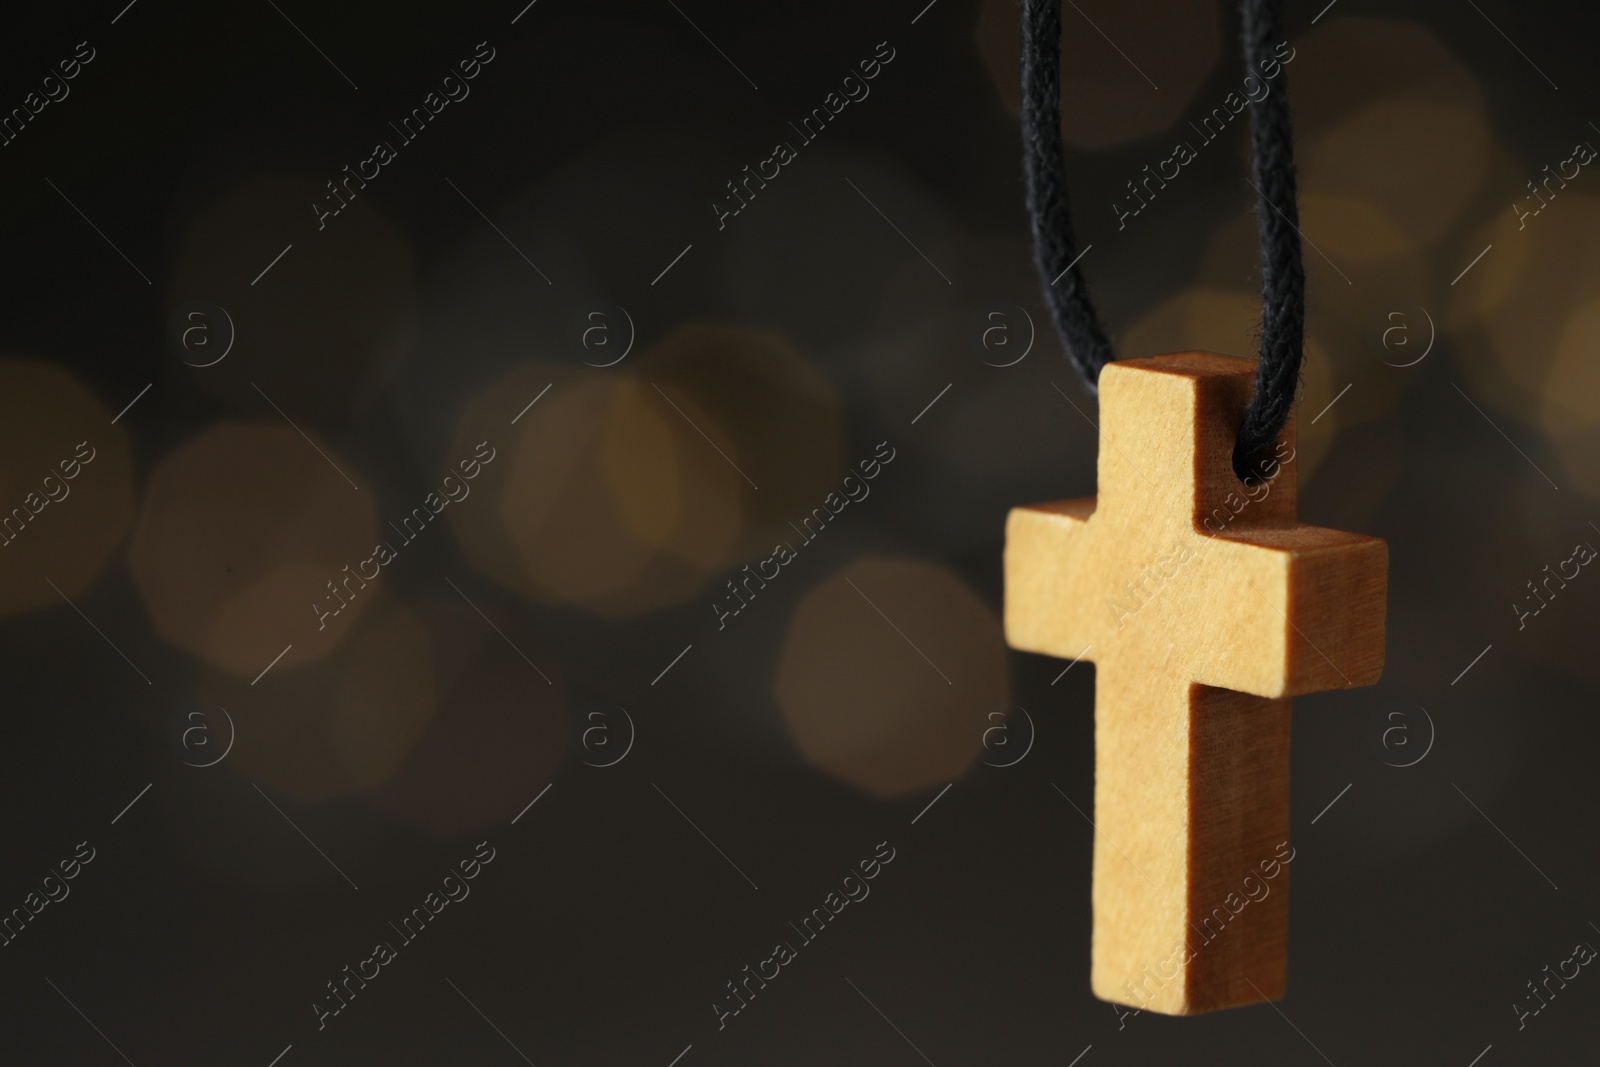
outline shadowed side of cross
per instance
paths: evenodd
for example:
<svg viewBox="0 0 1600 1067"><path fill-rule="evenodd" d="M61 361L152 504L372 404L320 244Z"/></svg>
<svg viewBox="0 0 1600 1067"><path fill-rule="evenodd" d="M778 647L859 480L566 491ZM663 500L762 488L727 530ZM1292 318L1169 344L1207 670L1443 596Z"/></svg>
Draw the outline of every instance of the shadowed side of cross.
<svg viewBox="0 0 1600 1067"><path fill-rule="evenodd" d="M1242 485L1231 468L1232 445L1252 386L1253 363L1206 352L1114 361L1100 375L1099 497L1016 509L1008 516L1005 555L1005 628L1008 642L1017 649L1096 663L1092 989L1103 999L1170 1014L1187 1014L1281 997L1286 975L1289 696L1375 683L1383 666L1387 547L1378 539L1296 523L1292 417L1257 482Z"/></svg>

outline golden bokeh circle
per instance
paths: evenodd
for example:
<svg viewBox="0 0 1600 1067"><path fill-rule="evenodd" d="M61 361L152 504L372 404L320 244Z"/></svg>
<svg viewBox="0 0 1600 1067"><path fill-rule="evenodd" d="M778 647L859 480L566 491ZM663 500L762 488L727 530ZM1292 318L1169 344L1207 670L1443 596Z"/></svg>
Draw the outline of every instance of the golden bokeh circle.
<svg viewBox="0 0 1600 1067"><path fill-rule="evenodd" d="M775 694L800 752L808 763L867 792L882 796L900 795L963 775L981 750L988 713L1007 709L1010 690L1005 646L998 616L951 569L927 562L868 556L836 572L802 599L790 622L774 684Z"/></svg>
<svg viewBox="0 0 1600 1067"><path fill-rule="evenodd" d="M842 459L842 420L834 391L792 344L770 332L710 323L682 326L626 364L605 370L537 360L519 365L465 404L451 446L459 451L485 439L502 441L501 456L478 481L488 507L455 509L449 516L470 562L480 573L545 604L578 609L607 619L629 618L682 603L696 595L714 574L767 549L789 516L803 514L835 486ZM539 401L519 414L525 396Z"/></svg>
<svg viewBox="0 0 1600 1067"><path fill-rule="evenodd" d="M1358 230L1319 228L1319 244L1337 244L1350 262L1396 257L1446 236L1478 193L1488 176L1492 136L1480 107L1395 97L1379 100L1307 140L1297 155L1303 195L1337 196L1359 201L1384 214L1388 227L1375 220L1353 218ZM1328 255L1339 258L1329 246Z"/></svg>
<svg viewBox="0 0 1600 1067"><path fill-rule="evenodd" d="M328 462L353 472L354 466L325 441L314 446L292 428L268 424L224 423L209 428L164 458L153 472L129 552L130 569L151 618L162 638L215 666L252 678L289 644L275 671L323 658L335 649L374 601L373 590L351 581L346 570L371 556L380 533L372 494L354 489ZM330 619L312 607L321 603L328 612L346 602Z"/></svg>
<svg viewBox="0 0 1600 1067"><path fill-rule="evenodd" d="M0 618L61 604L61 597L77 598L93 587L133 524L135 491L128 440L121 427L112 423L113 414L66 369L37 359L0 357L0 555Z"/></svg>
<svg viewBox="0 0 1600 1067"><path fill-rule="evenodd" d="M1600 401L1593 384L1594 293L1600 292L1600 197L1564 189L1536 216L1521 219L1509 208L1463 246L1487 251L1453 289L1449 315L1452 342L1465 367L1472 394L1479 404L1530 421L1539 421L1546 429L1569 436L1600 416Z"/></svg>
<svg viewBox="0 0 1600 1067"><path fill-rule="evenodd" d="M417 612L380 593L372 598L377 605L356 624L340 651L315 663L285 670L281 662L257 684L226 670L210 668L200 681L197 697L203 706L225 708L234 725L237 740L227 758L231 768L307 804L378 788L397 772L430 724L438 691L430 632Z"/></svg>
<svg viewBox="0 0 1600 1067"><path fill-rule="evenodd" d="M1566 320L1557 339L1541 398L1540 421L1547 429L1557 432L1573 431L1600 421L1600 350L1600 297L1579 306Z"/></svg>

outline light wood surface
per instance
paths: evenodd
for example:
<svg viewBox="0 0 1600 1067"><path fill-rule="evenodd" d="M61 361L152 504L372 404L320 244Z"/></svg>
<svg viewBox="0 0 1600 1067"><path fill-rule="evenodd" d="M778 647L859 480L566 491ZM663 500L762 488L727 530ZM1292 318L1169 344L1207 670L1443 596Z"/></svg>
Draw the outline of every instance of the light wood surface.
<svg viewBox="0 0 1600 1067"><path fill-rule="evenodd" d="M1103 999L1165 1014L1189 1014L1280 997L1285 989L1287 944L1289 711L1291 695L1373 684L1383 667L1387 547L1380 539L1300 524L1295 520L1294 418L1279 436L1275 478L1246 486L1233 473L1230 453L1250 390L1254 364L1206 352L1115 361L1100 376L1098 498L1012 509L1006 525L1005 624L1007 641L1017 649L1096 664L1092 989Z"/></svg>

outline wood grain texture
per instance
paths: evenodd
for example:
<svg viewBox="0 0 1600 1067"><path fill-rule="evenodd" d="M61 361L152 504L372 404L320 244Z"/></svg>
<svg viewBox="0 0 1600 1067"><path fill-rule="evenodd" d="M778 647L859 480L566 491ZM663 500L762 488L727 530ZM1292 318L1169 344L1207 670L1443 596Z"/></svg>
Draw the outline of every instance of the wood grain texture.
<svg viewBox="0 0 1600 1067"><path fill-rule="evenodd" d="M1379 539L1299 524L1295 518L1294 419L1285 426L1263 480L1241 484L1230 465L1233 443L1251 388L1253 363L1205 352L1115 361L1100 375L1099 497L1013 509L1006 524L1004 628L1013 648L1096 663L1092 989L1100 998L1166 1014L1190 1014L1282 996L1286 974L1289 696L1373 684L1383 665L1387 546Z"/></svg>

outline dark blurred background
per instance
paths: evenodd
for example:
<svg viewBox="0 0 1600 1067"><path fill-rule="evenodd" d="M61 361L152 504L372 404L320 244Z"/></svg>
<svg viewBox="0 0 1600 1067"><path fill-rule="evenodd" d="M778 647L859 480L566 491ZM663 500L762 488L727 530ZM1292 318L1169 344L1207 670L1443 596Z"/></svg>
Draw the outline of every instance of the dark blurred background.
<svg viewBox="0 0 1600 1067"><path fill-rule="evenodd" d="M1600 141L1592 14L1575 4L1290 4L1287 83L1296 115L1309 312L1299 451L1302 519L1387 538L1391 551L1387 669L1379 686L1295 701L1290 985L1283 1002L1185 1019L1123 1013L1089 994L1092 737L1093 668L1007 651L1001 636L1000 538L1009 506L1094 492L1093 401L1062 358L1032 272L1019 173L1016 10L1011 0L889 4L317 5L109 2L13 13L0 43L4 328L0 338L0 649L6 682L0 843L0 1060L7 1064L761 1064L1564 1063L1594 1062L1600 977L1529 989L1600 934L1593 773L1600 578L1547 579L1600 537L1600 176L1582 164ZM1063 119L1084 270L1122 356L1201 348L1249 356L1258 304L1246 121L1204 144L1191 128L1244 82L1231 4L1084 0L1065 8ZM894 857L813 943L793 927L875 853ZM1112 207L1181 140L1198 155L1134 217ZM788 941L799 953L737 1016L727 987ZM795 153L770 180L729 192L782 143ZM848 489L855 497L819 532L801 521ZM849 92L820 133L800 120ZM399 923L430 900L438 912L420 933ZM378 975L337 1001L346 967ZM478 854L471 881L443 881Z"/></svg>

